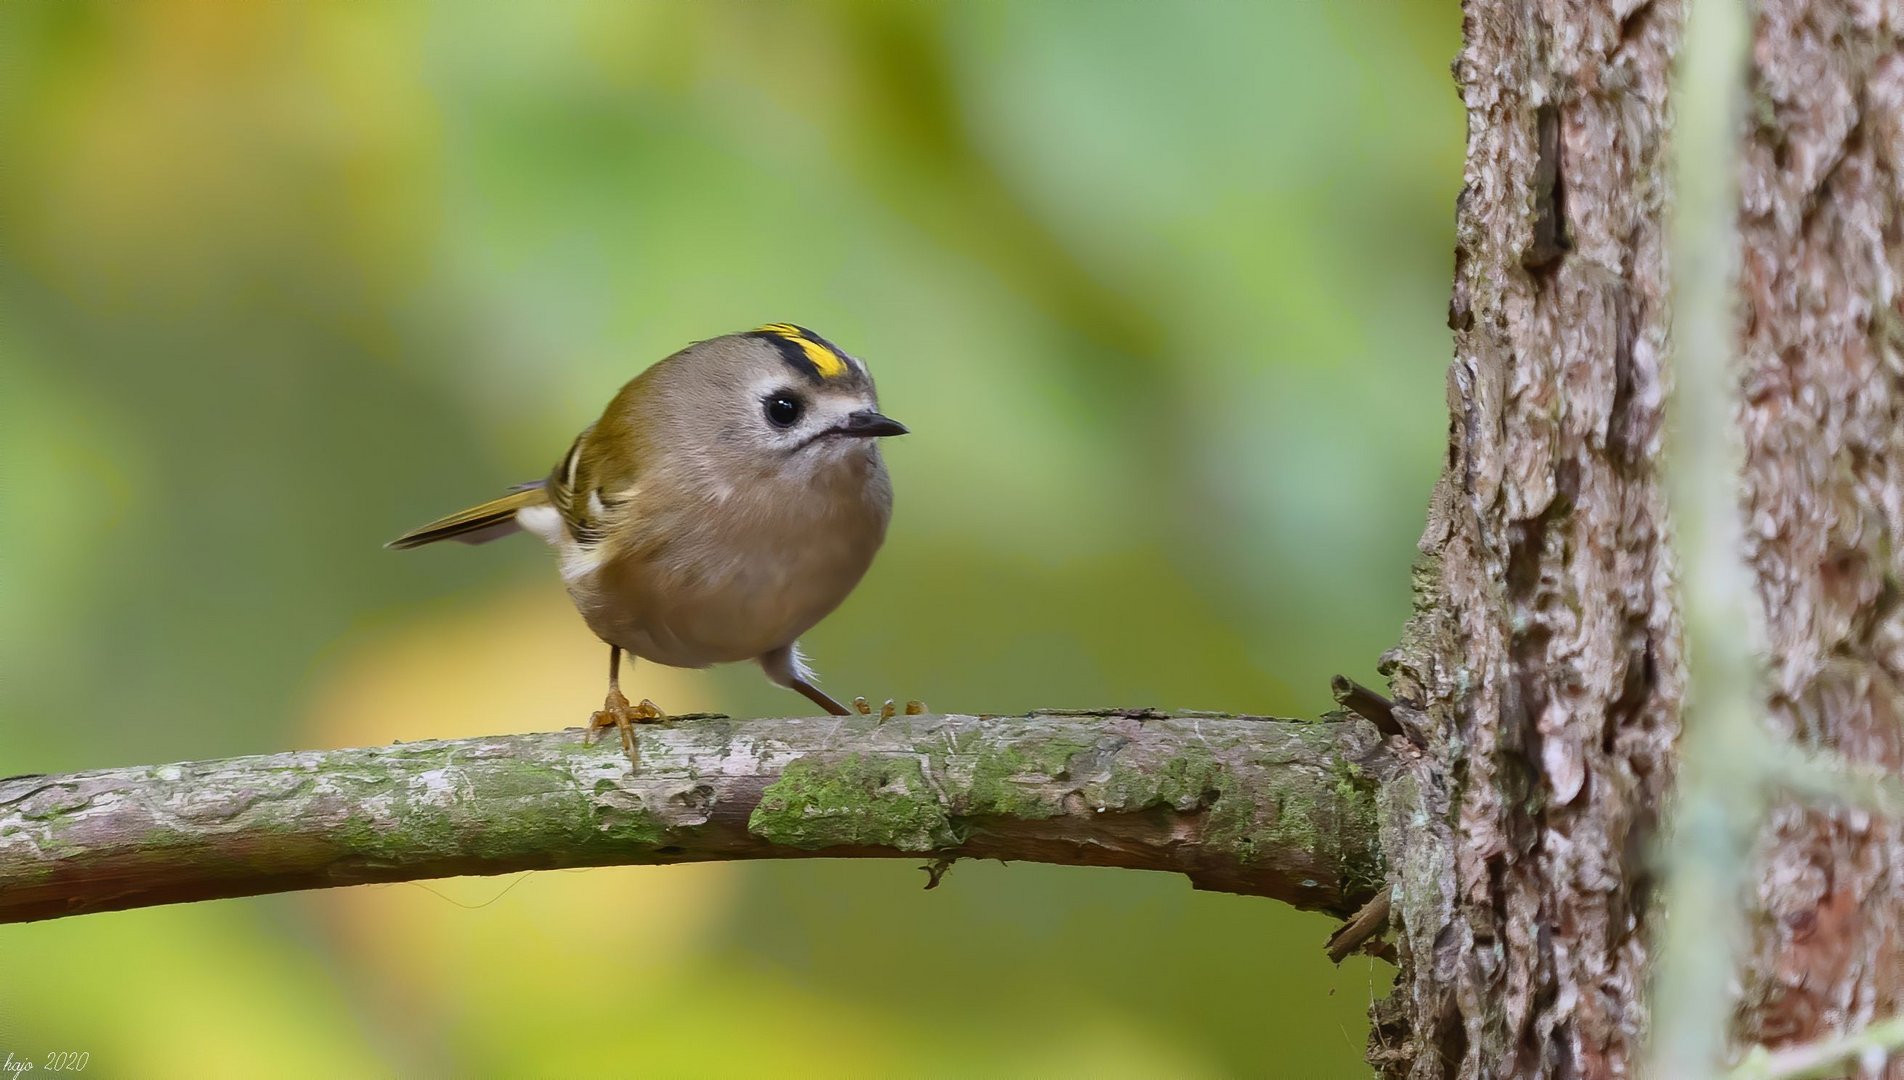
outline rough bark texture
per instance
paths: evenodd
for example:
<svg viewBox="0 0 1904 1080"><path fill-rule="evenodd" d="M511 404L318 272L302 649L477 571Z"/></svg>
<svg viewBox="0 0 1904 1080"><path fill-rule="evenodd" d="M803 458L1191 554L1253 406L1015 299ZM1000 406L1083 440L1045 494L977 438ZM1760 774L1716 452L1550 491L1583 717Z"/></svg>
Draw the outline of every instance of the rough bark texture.
<svg viewBox="0 0 1904 1080"><path fill-rule="evenodd" d="M0 923L148 905L363 883L576 866L812 856L975 857L1176 871L1202 888L1273 897L1304 908L1346 913L1371 896L1384 880L1373 800L1391 765L1376 732L1363 722L1305 723L1233 716L1114 711L1002 717L946 716L684 721L641 729L641 766L634 772L615 739L587 748L576 730L0 780Z"/></svg>
<svg viewBox="0 0 1904 1080"><path fill-rule="evenodd" d="M1370 1060L1391 1077L1628 1075L1646 1022L1648 854L1670 778L1682 677L1658 458L1666 377L1664 222L1667 91L1682 12L1676 0L1467 0L1457 80L1469 112L1468 158L1458 215L1449 457L1422 536L1416 616L1389 661L1403 719L1426 744L1385 796L1384 832L1396 885L1402 971L1395 996L1377 1007ZM1898 677L1904 654L1896 602L1904 545L1899 209L1904 87L1899 0L1771 0L1758 27L1755 76L1761 103L1744 164L1745 509L1770 630L1775 728L1866 761L1900 765ZM1898 1008L1904 972L1904 859L1896 830L1857 814L1780 811L1762 876L1766 915L1745 978L1741 1041L1798 1041Z"/></svg>
<svg viewBox="0 0 1904 1080"><path fill-rule="evenodd" d="M1666 554L1664 495L1653 463L1661 443L1665 332L1663 234L1665 101L1679 10L1668 0L1624 5L1469 1L1456 75L1469 110L1469 152L1458 214L1449 461L1433 498L1417 577L1418 613L1390 662L1398 696L1416 713L1428 746L1411 771L1427 813L1395 809L1392 854L1401 880L1402 972L1396 997L1378 1012L1371 1060L1391 1076L1607 1075L1621 1071L1642 1027L1644 855L1668 775L1680 668Z"/></svg>
<svg viewBox="0 0 1904 1080"><path fill-rule="evenodd" d="M1904 768L1904 629L1897 602L1904 571L1904 307L1897 289L1904 264L1904 8L1902 0L1766 0L1755 40L1754 115L1741 166L1746 545L1767 610L1772 728L1788 738L1893 770ZM1787 807L1775 810L1759 873L1760 924L1743 975L1741 1040L1778 1045L1830 1036L1904 1011L1904 832L1895 820ZM1894 1062L1887 1075L1904 1077L1904 1062Z"/></svg>

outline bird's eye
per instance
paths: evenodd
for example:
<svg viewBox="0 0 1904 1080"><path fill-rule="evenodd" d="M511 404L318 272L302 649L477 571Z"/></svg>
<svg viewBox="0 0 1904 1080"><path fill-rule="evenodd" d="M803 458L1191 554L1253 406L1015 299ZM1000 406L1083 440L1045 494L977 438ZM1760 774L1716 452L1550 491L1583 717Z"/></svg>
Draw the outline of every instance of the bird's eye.
<svg viewBox="0 0 1904 1080"><path fill-rule="evenodd" d="M777 394L767 398L764 403L764 413L769 422L778 428L787 428L793 426L803 414L803 405L799 398L786 394Z"/></svg>

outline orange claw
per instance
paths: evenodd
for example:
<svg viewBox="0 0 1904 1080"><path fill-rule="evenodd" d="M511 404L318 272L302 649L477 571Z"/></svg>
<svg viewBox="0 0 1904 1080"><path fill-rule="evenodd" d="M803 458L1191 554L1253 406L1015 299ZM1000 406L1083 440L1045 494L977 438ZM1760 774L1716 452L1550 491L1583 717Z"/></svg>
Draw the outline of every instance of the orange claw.
<svg viewBox="0 0 1904 1080"><path fill-rule="evenodd" d="M644 699L637 705L631 706L624 695L617 689L611 689L605 699L603 708L592 714L584 738L585 745L593 745L596 731L613 726L619 732L624 750L634 768L639 766L638 748L633 728L633 724L658 722L666 718L666 714L651 700Z"/></svg>
<svg viewBox="0 0 1904 1080"><path fill-rule="evenodd" d="M878 711L876 723L883 723L901 712L892 699L887 699ZM906 702L902 712L907 716L922 715L928 712L927 706L921 701L914 699ZM858 695L852 701L852 707L858 715L869 716L876 715L866 698Z"/></svg>

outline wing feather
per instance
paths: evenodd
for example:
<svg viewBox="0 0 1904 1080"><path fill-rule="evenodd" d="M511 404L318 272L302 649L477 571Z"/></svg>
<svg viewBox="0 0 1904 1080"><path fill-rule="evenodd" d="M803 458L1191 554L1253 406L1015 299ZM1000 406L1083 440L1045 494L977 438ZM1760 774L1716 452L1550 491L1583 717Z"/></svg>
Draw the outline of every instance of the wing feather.
<svg viewBox="0 0 1904 1080"><path fill-rule="evenodd" d="M468 544L481 544L521 530L515 516L520 510L545 502L545 493L540 481L518 486L508 495L452 514L410 531L386 544L391 549L409 549L445 540L453 540Z"/></svg>

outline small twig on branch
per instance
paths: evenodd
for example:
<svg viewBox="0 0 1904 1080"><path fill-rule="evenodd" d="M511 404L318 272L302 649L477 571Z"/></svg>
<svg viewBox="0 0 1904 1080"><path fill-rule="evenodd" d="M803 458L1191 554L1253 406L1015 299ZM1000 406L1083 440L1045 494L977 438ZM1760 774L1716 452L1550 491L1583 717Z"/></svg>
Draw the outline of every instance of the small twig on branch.
<svg viewBox="0 0 1904 1080"><path fill-rule="evenodd" d="M1731 1080L1822 1080L1846 1074L1848 1066L1854 1065L1868 1075L1878 1075L1897 1051L1904 1049L1904 1017L1896 1017L1870 1026L1851 1035L1784 1048L1774 1051L1761 1046L1753 1048L1730 1074Z"/></svg>
<svg viewBox="0 0 1904 1080"><path fill-rule="evenodd" d="M1383 735L1411 737L1395 715L1393 702L1377 692L1339 674L1331 680L1332 696L1339 705L1371 722Z"/></svg>
<svg viewBox="0 0 1904 1080"><path fill-rule="evenodd" d="M576 730L0 779L0 923L298 889L552 868L811 856L985 858L1182 872L1199 888L1277 898L1306 909L1350 913L1384 884L1373 800L1389 764L1383 748L1361 727L1194 714L1108 712L1083 715L842 717L668 722L640 730L641 767L633 772L619 745L584 746Z"/></svg>
<svg viewBox="0 0 1904 1080"><path fill-rule="evenodd" d="M956 861L956 857L948 856L936 859L929 863L922 865L918 868L928 874L928 879L924 889L930 891L937 888Z"/></svg>
<svg viewBox="0 0 1904 1080"><path fill-rule="evenodd" d="M1382 891L1372 898L1352 917L1340 926L1331 936L1325 948L1332 963L1338 964L1388 928L1391 906L1390 892Z"/></svg>

